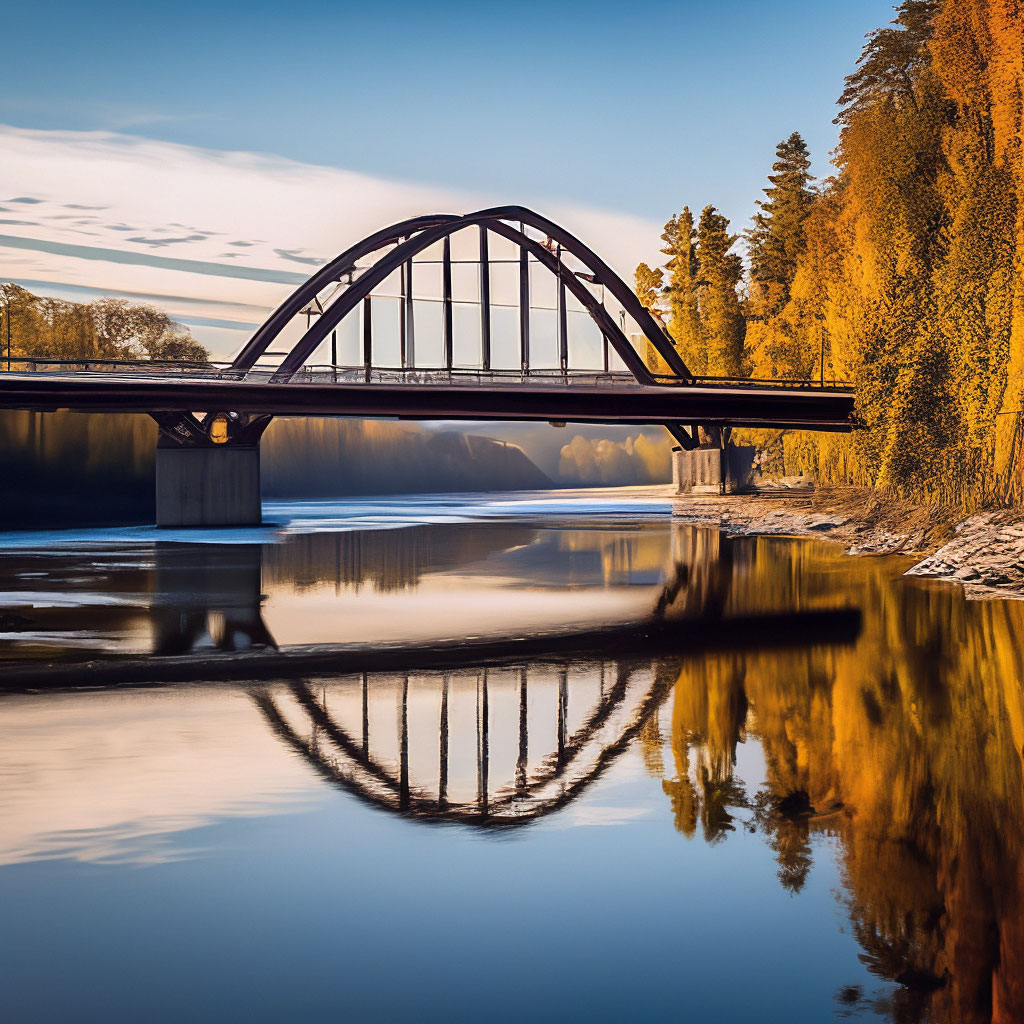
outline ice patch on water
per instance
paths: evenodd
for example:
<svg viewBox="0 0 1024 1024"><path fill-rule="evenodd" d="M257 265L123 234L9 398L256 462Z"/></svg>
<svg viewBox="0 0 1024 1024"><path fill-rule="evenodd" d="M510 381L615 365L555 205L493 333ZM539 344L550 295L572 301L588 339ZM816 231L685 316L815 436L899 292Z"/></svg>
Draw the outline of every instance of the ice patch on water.
<svg viewBox="0 0 1024 1024"><path fill-rule="evenodd" d="M9 648L34 647L53 647L67 650L72 649L86 651L117 651L123 654L127 648L123 639L82 633L73 631L55 631L28 631L0 633L0 637Z"/></svg>
<svg viewBox="0 0 1024 1024"><path fill-rule="evenodd" d="M66 551L71 549L99 554L161 543L219 544L270 544L300 533L396 529L420 525L511 519L548 520L638 519L667 518L671 513L671 500L664 492L648 494L629 488L624 494L611 489L562 493L528 492L498 494L414 495L324 500L264 501L263 507L264 526L235 528L158 528L150 525L66 530L0 532L0 550Z"/></svg>
<svg viewBox="0 0 1024 1024"><path fill-rule="evenodd" d="M426 495L302 502L270 501L264 503L264 517L280 522L284 534L326 531L389 529L428 524L461 523L508 519L553 520L568 518L575 520L594 519L645 519L667 517L671 514L671 499L663 495L617 495L611 490L605 493L566 496L532 491L519 495L468 494L436 496Z"/></svg>
<svg viewBox="0 0 1024 1024"><path fill-rule="evenodd" d="M53 550L103 553L107 551L122 552L135 546L149 546L158 542L229 544L259 544L272 543L279 528L278 524L268 523L261 527L207 529L159 528L155 526L103 527L69 530L15 531L0 533L0 550L27 550L42 551ZM106 568L110 563L104 562L99 564ZM124 563L133 566L137 563Z"/></svg>

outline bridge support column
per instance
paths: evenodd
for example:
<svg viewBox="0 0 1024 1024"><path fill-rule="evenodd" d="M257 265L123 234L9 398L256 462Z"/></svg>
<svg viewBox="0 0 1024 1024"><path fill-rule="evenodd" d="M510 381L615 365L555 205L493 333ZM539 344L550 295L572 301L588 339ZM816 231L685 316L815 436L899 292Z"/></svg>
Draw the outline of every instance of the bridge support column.
<svg viewBox="0 0 1024 1024"><path fill-rule="evenodd" d="M156 519L158 527L215 527L260 525L261 521L260 472L259 446L223 445L204 447L184 447L161 440L156 451Z"/></svg>
<svg viewBox="0 0 1024 1024"><path fill-rule="evenodd" d="M674 450L672 454L673 460L673 482L676 494L725 494L738 493L751 485L753 473L753 460L756 450L753 446L729 446L725 449L713 448L700 448L690 451Z"/></svg>

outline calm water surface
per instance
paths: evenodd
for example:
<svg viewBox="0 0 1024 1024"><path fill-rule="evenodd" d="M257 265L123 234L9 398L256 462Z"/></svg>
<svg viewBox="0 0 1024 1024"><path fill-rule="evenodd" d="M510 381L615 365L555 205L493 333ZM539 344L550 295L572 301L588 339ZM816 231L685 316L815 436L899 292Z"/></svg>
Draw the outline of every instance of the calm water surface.
<svg viewBox="0 0 1024 1024"><path fill-rule="evenodd" d="M848 559L832 544L777 538L734 538L673 523L659 499L534 496L511 498L456 497L267 507L271 528L212 534L124 530L0 536L0 671L10 680L28 664L57 666L62 688L0 693L0 1015L12 1021L375 1020L1011 1021L1024 1019L1023 605L965 601L958 590L903 580L904 559ZM331 672L302 658L367 642L400 652L391 670ZM119 664L195 666L193 682L110 688L101 673ZM432 642L519 643L519 655L470 653ZM224 683L224 668L242 658L253 677Z"/></svg>

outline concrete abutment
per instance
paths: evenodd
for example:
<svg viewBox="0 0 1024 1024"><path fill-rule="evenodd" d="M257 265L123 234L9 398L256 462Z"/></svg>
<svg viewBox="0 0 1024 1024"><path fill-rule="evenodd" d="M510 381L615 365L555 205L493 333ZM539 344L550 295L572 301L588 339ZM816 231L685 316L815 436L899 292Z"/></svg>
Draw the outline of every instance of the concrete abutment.
<svg viewBox="0 0 1024 1024"><path fill-rule="evenodd" d="M261 510L259 446L226 445L188 448L160 441L156 454L156 521L158 527L215 527L259 525L262 521Z"/></svg>
<svg viewBox="0 0 1024 1024"><path fill-rule="evenodd" d="M719 494L736 493L750 486L753 474L753 464L756 448L749 446L729 446L724 449L714 448L700 448L690 451L674 450L672 454L673 482L675 494Z"/></svg>

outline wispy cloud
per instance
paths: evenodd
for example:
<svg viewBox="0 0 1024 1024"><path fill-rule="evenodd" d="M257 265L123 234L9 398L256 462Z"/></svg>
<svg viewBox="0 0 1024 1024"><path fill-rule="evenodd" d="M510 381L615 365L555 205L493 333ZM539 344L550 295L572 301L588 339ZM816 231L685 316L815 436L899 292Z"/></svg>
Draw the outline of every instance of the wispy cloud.
<svg viewBox="0 0 1024 1024"><path fill-rule="evenodd" d="M0 236L0 277L14 276L3 268L18 266L19 277L55 281L99 291L130 291L147 295L190 296L197 302L227 300L266 310L276 304L314 267L359 238L391 222L430 211L459 212L516 200L537 207L581 236L627 277L640 259L651 261L657 254L660 226L634 217L561 204L537 204L528 197L475 194L404 183L263 154L209 150L107 132L34 131L0 126L4 162L0 166L0 195L33 208L40 221L20 224L22 232ZM245 249L244 266L230 248ZM83 232L97 241L82 245ZM192 317L205 315L191 308Z"/></svg>
<svg viewBox="0 0 1024 1024"><path fill-rule="evenodd" d="M302 250L286 250L277 248L273 251L284 259L294 262L312 266L322 266L327 260L320 257L312 257L302 256L298 254Z"/></svg>
<svg viewBox="0 0 1024 1024"><path fill-rule="evenodd" d="M157 268L162 270L275 283L297 285L303 282L307 275L253 267L242 267L205 261L153 255L124 250L0 234L0 248L25 249L58 256L67 256L77 259Z"/></svg>
<svg viewBox="0 0 1024 1024"><path fill-rule="evenodd" d="M205 240L207 236L203 234L193 234L188 236L153 238L147 238L143 236L136 236L126 239L130 242L146 245L152 247L161 247Z"/></svg>

